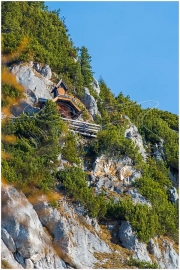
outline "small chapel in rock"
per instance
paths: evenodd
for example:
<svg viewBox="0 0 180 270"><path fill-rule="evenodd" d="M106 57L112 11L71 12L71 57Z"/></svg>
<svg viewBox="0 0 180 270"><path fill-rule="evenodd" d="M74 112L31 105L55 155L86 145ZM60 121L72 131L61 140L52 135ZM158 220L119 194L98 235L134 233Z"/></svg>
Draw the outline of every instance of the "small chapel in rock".
<svg viewBox="0 0 180 270"><path fill-rule="evenodd" d="M57 85L52 89L51 94L52 92L54 96L53 100L57 105L58 110L60 115L65 118L72 119L77 119L83 111L83 110L80 109L76 103L75 99L74 99L67 94L67 91L68 89L64 81L61 79ZM41 110L43 108L47 100L48 99L40 98L39 97L38 104Z"/></svg>

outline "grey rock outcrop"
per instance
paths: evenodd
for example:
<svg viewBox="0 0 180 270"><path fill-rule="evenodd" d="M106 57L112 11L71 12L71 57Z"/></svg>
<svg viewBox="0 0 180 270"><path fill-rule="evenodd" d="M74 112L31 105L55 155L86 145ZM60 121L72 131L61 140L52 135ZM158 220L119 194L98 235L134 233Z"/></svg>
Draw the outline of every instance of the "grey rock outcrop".
<svg viewBox="0 0 180 270"><path fill-rule="evenodd" d="M91 227L95 227L93 228L98 232L100 232L100 227L96 219L94 218L90 218L87 214L86 216L85 219L86 217L86 222L87 224L93 226Z"/></svg>
<svg viewBox="0 0 180 270"><path fill-rule="evenodd" d="M16 247L14 241L7 231L3 228L1 230L1 237L3 241L6 245L8 249L12 252L16 252Z"/></svg>
<svg viewBox="0 0 180 270"><path fill-rule="evenodd" d="M171 181L174 187L175 186L177 189L179 186L179 172L177 170L171 169L170 174L169 176Z"/></svg>
<svg viewBox="0 0 180 270"><path fill-rule="evenodd" d="M177 253L176 252L173 247L173 243L168 241L165 239L163 239L163 243L162 243L164 251L163 249L162 252L162 258L160 260L159 264L161 268L173 269L177 269L179 264L179 257Z"/></svg>
<svg viewBox="0 0 180 270"><path fill-rule="evenodd" d="M4 260L7 264L8 262L9 267L6 268L9 268L10 267L14 269L23 269L22 265L17 262L14 257L13 254L7 247L4 243L2 239L1 240L1 262L2 264Z"/></svg>
<svg viewBox="0 0 180 270"><path fill-rule="evenodd" d="M47 203L42 201L38 203L35 207L36 210L42 223L53 236L53 242L57 249L62 252L64 260L72 266L76 268L92 268L94 264L98 261L93 255L94 252L99 252L103 253L106 252L110 252L109 247L99 238L95 232L93 233L86 228L86 227L79 223L75 213L72 208L69 207L67 203L63 201L58 210L51 207Z"/></svg>
<svg viewBox="0 0 180 270"><path fill-rule="evenodd" d="M52 97L50 93L53 86L53 83L48 79L52 76L50 76L50 68L46 65L41 71L39 63L38 65L37 63L36 65L36 69L32 68L35 67L35 66L32 67L32 64L19 64L21 65L16 65L11 68L11 72L16 76L17 81L25 87L26 91L32 92L30 102L32 102L33 95L36 102L41 96L41 98L52 99ZM43 76L39 73L40 71L43 75ZM27 92L27 99L29 98ZM40 70L37 72L38 68Z"/></svg>
<svg viewBox="0 0 180 270"><path fill-rule="evenodd" d="M12 251L12 258L14 259L25 268L30 265L36 268L61 268L66 268L65 263L61 260L52 246L49 236L45 233L36 213L32 206L23 194L18 192L16 189L7 185L2 187L2 235L3 241L7 248L12 244L12 245L9 251L10 252ZM7 261L10 255L8 252Z"/></svg>
<svg viewBox="0 0 180 270"><path fill-rule="evenodd" d="M11 109L12 114L16 117L17 117L24 113L27 113L31 115L34 113L38 113L39 111L39 109L34 107L28 103L26 102L28 101L22 100L21 100L18 105L13 105Z"/></svg>
<svg viewBox="0 0 180 270"><path fill-rule="evenodd" d="M133 163L132 159L127 156L125 156L119 159L115 158L110 158L104 155L101 156L96 158L95 162L93 164L91 173L90 178L90 185L96 186L96 192L100 194L101 190L105 188L107 192L109 191L113 191L117 193L118 194L122 194L127 189L131 186L132 182L136 179L141 177L141 172L133 168ZM136 194L133 192L129 192L130 197L131 196L135 203L137 202L141 203L141 202L145 203L149 205L149 204L140 194Z"/></svg>
<svg viewBox="0 0 180 270"><path fill-rule="evenodd" d="M134 124L130 123L130 125L128 129L126 129L125 133L125 137L132 140L138 148L139 150L139 152L142 156L145 161L147 157L147 154L143 144L142 136L138 133L138 129L137 128Z"/></svg>
<svg viewBox="0 0 180 270"><path fill-rule="evenodd" d="M149 242L148 241L147 250L148 250L150 254L155 255L153 256L157 259L160 259L161 257L161 252L159 248L159 247L152 238L151 238Z"/></svg>
<svg viewBox="0 0 180 270"><path fill-rule="evenodd" d="M119 238L122 245L130 250L134 251L134 255L132 256L142 261L152 262L148 254L146 247L146 245L138 241L138 240L134 233L130 224L126 221L122 221L122 222L119 228Z"/></svg>
<svg viewBox="0 0 180 270"><path fill-rule="evenodd" d="M90 225L94 228L96 232L100 232L100 227L98 223L96 218L91 218L87 215L85 210L83 206L81 204L77 203L73 203L73 208L75 213L80 217L84 217L84 222L89 225Z"/></svg>
<svg viewBox="0 0 180 270"><path fill-rule="evenodd" d="M152 207L151 203L146 200L137 190L138 189L135 189L131 190L133 189L129 190L128 189L127 194L129 194L132 198L133 201L136 205L136 203L140 203L145 205L149 205L147 206Z"/></svg>
<svg viewBox="0 0 180 270"><path fill-rule="evenodd" d="M133 257L139 259L137 260L143 261L152 262L149 256L149 254L151 254L154 262L158 264L160 268L165 269L177 269L178 267L178 261L179 263L178 255L174 249L173 246L173 242L163 237L151 239L147 245L143 243L142 243L136 238L135 234L132 229L131 225L126 221L122 221L122 222L119 228L119 238L122 245L130 250L134 251L134 253ZM161 246L159 245L157 239L161 244Z"/></svg>
<svg viewBox="0 0 180 270"><path fill-rule="evenodd" d="M176 252L173 247L173 242L172 242L169 240L162 238L160 238L161 245L161 249L158 243L157 238L153 239L150 239L150 241L148 244L147 248L150 254L152 254L154 258L154 261L158 264L160 268L165 269L176 269L178 268L179 258L178 254Z"/></svg>
<svg viewBox="0 0 180 270"><path fill-rule="evenodd" d="M90 95L89 89L85 87L84 90L84 95L81 99L82 103L85 105L89 112L92 116L94 118L99 114L97 104L93 96Z"/></svg>
<svg viewBox="0 0 180 270"><path fill-rule="evenodd" d="M169 191L169 200L174 203L176 203L179 197L177 192L176 188L172 186Z"/></svg>
<svg viewBox="0 0 180 270"><path fill-rule="evenodd" d="M45 65L41 70L41 72L40 72L43 76L49 80L50 80L52 76L51 67L50 69L49 65Z"/></svg>
<svg viewBox="0 0 180 270"><path fill-rule="evenodd" d="M93 77L93 82L92 87L93 85L93 89L99 96L100 92L100 89L98 81L94 78Z"/></svg>
<svg viewBox="0 0 180 270"><path fill-rule="evenodd" d="M156 160L160 160L163 161L164 157L165 156L163 147L164 141L165 140L161 139L158 144L156 143L153 148L153 156L154 156Z"/></svg>
<svg viewBox="0 0 180 270"><path fill-rule="evenodd" d="M42 64L35 62L37 63L30 62L30 66L34 68L37 72L41 74L41 75L49 80L50 80L52 76L52 72L50 67L48 66L50 65L45 65L43 66Z"/></svg>

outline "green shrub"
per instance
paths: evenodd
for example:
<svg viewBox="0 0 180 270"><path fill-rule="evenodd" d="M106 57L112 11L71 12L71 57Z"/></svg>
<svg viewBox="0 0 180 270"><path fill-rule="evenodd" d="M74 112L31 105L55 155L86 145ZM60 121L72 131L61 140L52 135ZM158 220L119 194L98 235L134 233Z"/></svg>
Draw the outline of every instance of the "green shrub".
<svg viewBox="0 0 180 270"><path fill-rule="evenodd" d="M128 263L129 266L135 266L140 269L157 269L159 268L157 263L152 263L144 261L141 261L131 257Z"/></svg>
<svg viewBox="0 0 180 270"><path fill-rule="evenodd" d="M88 188L87 181L87 175L80 168L76 167L72 167L67 169L57 172L56 176L63 184L68 194L74 198L76 200L82 203L89 215L93 217L103 217L106 213L106 202L103 194L97 195L95 195L92 189L93 188Z"/></svg>

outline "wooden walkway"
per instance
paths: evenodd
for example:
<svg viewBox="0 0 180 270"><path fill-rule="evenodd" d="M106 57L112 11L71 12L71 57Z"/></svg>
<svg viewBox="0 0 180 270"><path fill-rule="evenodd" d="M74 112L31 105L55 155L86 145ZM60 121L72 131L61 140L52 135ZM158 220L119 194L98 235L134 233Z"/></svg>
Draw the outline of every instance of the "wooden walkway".
<svg viewBox="0 0 180 270"><path fill-rule="evenodd" d="M101 131L101 126L99 125L86 122L77 120L74 120L66 118L62 118L63 121L69 123L69 128L77 133L87 137L92 137L96 138L97 137L97 133L100 129Z"/></svg>

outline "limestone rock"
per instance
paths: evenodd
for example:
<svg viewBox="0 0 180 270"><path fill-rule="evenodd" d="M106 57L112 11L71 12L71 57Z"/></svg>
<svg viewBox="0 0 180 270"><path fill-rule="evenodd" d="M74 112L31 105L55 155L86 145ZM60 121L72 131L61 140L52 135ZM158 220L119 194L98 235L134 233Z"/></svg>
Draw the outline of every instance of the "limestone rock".
<svg viewBox="0 0 180 270"><path fill-rule="evenodd" d="M18 105L13 105L11 109L12 114L16 117L17 117L24 113L27 113L31 115L35 113L39 112L39 109L34 107L28 103L24 100L21 100Z"/></svg>
<svg viewBox="0 0 180 270"><path fill-rule="evenodd" d="M1 238L1 259L2 263L4 260L7 264L8 262L9 267L11 267L13 269L23 269L22 265L21 265L15 260L13 255L12 253L7 247L2 240Z"/></svg>
<svg viewBox="0 0 180 270"><path fill-rule="evenodd" d="M86 223L89 225L93 226L98 233L100 231L100 227L96 219L97 218L90 218L87 214L85 218L86 218Z"/></svg>
<svg viewBox="0 0 180 270"><path fill-rule="evenodd" d="M169 200L174 203L176 203L179 197L177 192L176 188L172 186L169 191Z"/></svg>
<svg viewBox="0 0 180 270"><path fill-rule="evenodd" d="M15 254L14 252L14 257L17 262L21 265L22 265L23 269L24 268L26 267L25 260L23 257L22 255L21 257L21 253L20 255L17 251Z"/></svg>
<svg viewBox="0 0 180 270"><path fill-rule="evenodd" d="M33 269L34 267L34 266L33 262L29 259L25 259L25 268L28 269Z"/></svg>
<svg viewBox="0 0 180 270"><path fill-rule="evenodd" d="M136 237L135 234L132 229L131 225L126 221L122 221L122 222L119 228L119 238L122 245L130 250L134 251L134 255L132 256L142 261L152 262L148 254L146 247L146 245L140 242L139 241Z"/></svg>
<svg viewBox="0 0 180 270"><path fill-rule="evenodd" d="M134 257L142 261L152 262L148 254L148 251L153 257L154 261L158 264L160 268L165 269L177 269L179 260L178 259L178 255L174 249L173 246L173 242L165 238L161 237L160 236L159 240L161 243L161 249L158 243L157 238L151 239L147 245L147 246L139 241L136 237L129 222L125 221L122 221L121 225L119 228L119 238L122 245L130 250L134 251L134 253L133 257Z"/></svg>
<svg viewBox="0 0 180 270"><path fill-rule="evenodd" d="M162 256L163 255L161 260L159 264L161 268L173 269L177 269L179 264L179 257L177 253L175 251L172 245L173 244L169 242L165 240L164 239L163 248L164 246L164 251L162 252Z"/></svg>
<svg viewBox="0 0 180 270"><path fill-rule="evenodd" d="M132 140L138 148L139 150L139 152L142 156L145 161L147 157L147 154L144 148L143 143L142 137L138 132L138 131L137 127L133 124L131 123L129 128L127 129L126 129L125 133L125 137Z"/></svg>
<svg viewBox="0 0 180 270"><path fill-rule="evenodd" d="M179 186L179 172L178 171L171 168L169 178L170 176L170 179L174 187L175 186L177 189Z"/></svg>
<svg viewBox="0 0 180 270"><path fill-rule="evenodd" d="M93 82L92 87L93 85L93 89L99 96L100 92L100 89L98 81L94 78L93 77Z"/></svg>
<svg viewBox="0 0 180 270"><path fill-rule="evenodd" d="M50 65L45 65L43 66L42 64L35 62L36 63L31 62L29 63L31 67L32 67L39 73L44 77L49 80L50 80L52 76L52 72L50 67L48 66Z"/></svg>
<svg viewBox="0 0 180 270"><path fill-rule="evenodd" d="M3 241L7 247L11 252L15 252L16 251L16 247L14 241L7 231L3 228L1 230L1 236Z"/></svg>
<svg viewBox="0 0 180 270"><path fill-rule="evenodd" d="M157 145L157 143L156 143L153 148L153 156L154 156L156 160L160 160L163 161L165 155L164 152L163 146L164 142L162 138Z"/></svg>
<svg viewBox="0 0 180 270"><path fill-rule="evenodd" d="M148 202L137 190L138 189L135 189L131 190L133 189L129 190L128 189L127 194L129 194L132 198L133 201L136 205L136 203L140 203L145 205L149 205L147 206L152 207L151 203Z"/></svg>
<svg viewBox="0 0 180 270"><path fill-rule="evenodd" d="M36 63L31 62L30 65L32 67L39 73L41 72L41 68L40 63L34 62Z"/></svg>
<svg viewBox="0 0 180 270"><path fill-rule="evenodd" d="M132 159L126 156L123 157L119 159L114 158L110 158L104 155L101 156L96 158L95 162L93 164L90 179L90 185L96 186L96 193L100 193L102 189L104 189L105 188L107 192L111 191L115 191L118 195L124 192L124 186L127 190L134 180L141 177L141 172L134 169L132 165L133 163ZM145 203L145 198L141 200ZM133 194L129 193L135 197L135 196L134 192ZM138 201L141 202L140 198ZM140 194L138 195L142 198Z"/></svg>
<svg viewBox="0 0 180 270"><path fill-rule="evenodd" d="M173 246L173 242L167 239L165 239L162 237L160 237L159 240L161 243L161 249L158 243L157 238L151 239L149 243L148 244L148 251L154 256L154 260L158 263L159 267L163 269L178 269L179 256L178 255L174 249Z"/></svg>
<svg viewBox="0 0 180 270"><path fill-rule="evenodd" d="M97 235L97 234L90 231L84 226L79 223L76 215L74 211L68 205L64 200L60 206L59 210L55 209L51 207L45 202L39 202L35 207L36 210L42 223L48 230L53 236L53 240L54 244L62 253L65 261L76 268L93 268L94 263L98 261L93 255L94 252L110 252L109 248Z"/></svg>
<svg viewBox="0 0 180 270"><path fill-rule="evenodd" d="M155 258L160 259L162 255L161 256L161 252L159 248L159 247L152 238L151 238L149 242L148 241L147 250L148 250L150 254L154 255Z"/></svg>
<svg viewBox="0 0 180 270"><path fill-rule="evenodd" d="M3 185L2 190L2 223L3 233L2 237L8 245L14 242L14 248L12 244L11 250L16 251L14 254L14 258L24 267L28 264L29 266L30 262L25 261L26 259L30 259L34 265L37 265L36 268L54 268L56 263L57 266L58 264L58 268L66 268L64 263L58 256L52 245L51 241L48 235L45 233L41 223L38 218L37 214L23 193L19 193L16 189L12 187L7 185Z"/></svg>
<svg viewBox="0 0 180 270"><path fill-rule="evenodd" d="M84 95L81 99L81 100L88 110L89 112L92 116L93 118L97 117L95 116L98 115L98 109L97 104L93 96L90 95L89 89L85 87L84 90Z"/></svg>
<svg viewBox="0 0 180 270"><path fill-rule="evenodd" d="M37 73L37 70L41 71L39 64L36 65L36 70L30 65L28 64L22 64L20 65L16 65L11 68L11 72L15 75L18 82L24 86L26 90L31 91L32 91L34 95L36 100L41 97L41 98L52 99L52 97L50 93L53 86L53 83L47 78L50 78L50 73L46 72L48 71L47 65L43 70L43 74L47 73L47 74L46 78L39 73ZM27 97L28 99L28 94Z"/></svg>
<svg viewBox="0 0 180 270"><path fill-rule="evenodd" d="M41 72L40 72L43 76L49 80L50 80L52 76L51 67L50 69L49 65L45 65L41 70Z"/></svg>

